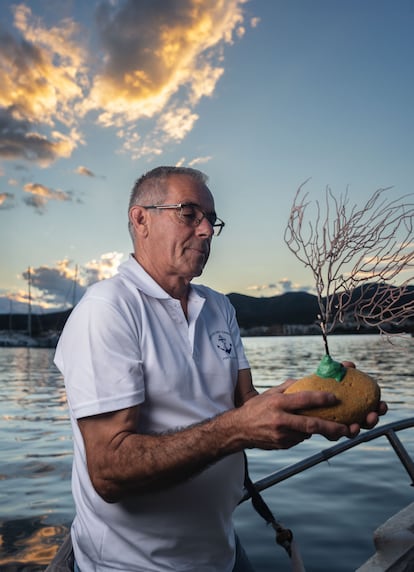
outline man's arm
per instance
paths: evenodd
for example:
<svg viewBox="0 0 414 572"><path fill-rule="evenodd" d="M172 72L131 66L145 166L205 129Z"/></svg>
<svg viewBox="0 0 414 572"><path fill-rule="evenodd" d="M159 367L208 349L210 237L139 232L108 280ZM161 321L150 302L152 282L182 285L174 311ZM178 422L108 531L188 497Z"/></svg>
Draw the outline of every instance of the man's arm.
<svg viewBox="0 0 414 572"><path fill-rule="evenodd" d="M140 410L138 406L110 413L83 418L78 421L85 444L88 468L91 480L98 494L108 502L115 502L128 495L163 489L174 484L184 481L225 456L249 448L258 447L264 449L284 449L294 446L316 432L331 440L350 435L349 429L345 426L332 422L294 414L299 409L332 405L336 397L325 392L306 392L284 395L281 388L273 388L259 395L253 395L248 383L249 373L244 373L240 382L239 394L244 404L208 420L179 431L161 435L143 435L136 432Z"/></svg>
<svg viewBox="0 0 414 572"><path fill-rule="evenodd" d="M236 408L242 405L247 401L258 394L257 390L254 387L251 372L251 370L246 368L238 371L238 378L236 387L234 399Z"/></svg>

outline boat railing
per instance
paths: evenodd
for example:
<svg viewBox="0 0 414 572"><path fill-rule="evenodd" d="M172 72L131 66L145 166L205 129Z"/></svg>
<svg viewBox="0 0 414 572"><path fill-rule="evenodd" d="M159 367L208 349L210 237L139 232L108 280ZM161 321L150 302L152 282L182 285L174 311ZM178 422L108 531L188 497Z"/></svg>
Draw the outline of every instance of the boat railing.
<svg viewBox="0 0 414 572"><path fill-rule="evenodd" d="M414 427L414 417L409 418L392 422L361 433L356 437L337 444L308 457L298 462L283 468L259 480L254 483L256 490L260 492L308 469L335 456L364 443L372 441L380 437L386 437L391 445L398 458L410 477L411 481L410 485L414 487L414 462L399 438L396 433L402 430ZM246 490L241 502L250 499L250 494Z"/></svg>

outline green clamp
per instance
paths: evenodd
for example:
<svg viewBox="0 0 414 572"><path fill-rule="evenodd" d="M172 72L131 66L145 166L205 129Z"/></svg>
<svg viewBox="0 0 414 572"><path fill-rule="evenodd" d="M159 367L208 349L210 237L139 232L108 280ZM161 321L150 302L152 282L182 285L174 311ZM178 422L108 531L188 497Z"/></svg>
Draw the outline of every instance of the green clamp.
<svg viewBox="0 0 414 572"><path fill-rule="evenodd" d="M324 378L332 378L339 382L343 379L346 373L346 367L340 363L332 359L329 355L325 355L322 359L317 369L316 373L319 377Z"/></svg>

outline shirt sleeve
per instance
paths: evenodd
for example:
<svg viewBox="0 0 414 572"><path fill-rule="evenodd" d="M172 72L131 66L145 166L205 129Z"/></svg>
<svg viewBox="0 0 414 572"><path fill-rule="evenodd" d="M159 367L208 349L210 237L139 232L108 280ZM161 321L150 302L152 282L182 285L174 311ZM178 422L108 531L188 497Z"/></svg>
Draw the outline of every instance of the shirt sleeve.
<svg viewBox="0 0 414 572"><path fill-rule="evenodd" d="M68 403L76 418L105 413L131 407L143 402L145 396L143 366L138 333L133 321L123 312L105 299L90 296L80 302L73 311L65 327L58 344L54 361L64 377Z"/></svg>

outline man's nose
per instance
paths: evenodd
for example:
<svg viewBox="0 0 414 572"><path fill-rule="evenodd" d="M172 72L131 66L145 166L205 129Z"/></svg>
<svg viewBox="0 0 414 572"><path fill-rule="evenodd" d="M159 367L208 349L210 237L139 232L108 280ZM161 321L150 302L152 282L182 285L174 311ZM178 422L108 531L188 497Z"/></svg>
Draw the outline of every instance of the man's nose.
<svg viewBox="0 0 414 572"><path fill-rule="evenodd" d="M208 235L209 237L213 236L214 232L214 228L207 218L207 217L203 216L198 226L197 227L198 234L204 236Z"/></svg>

